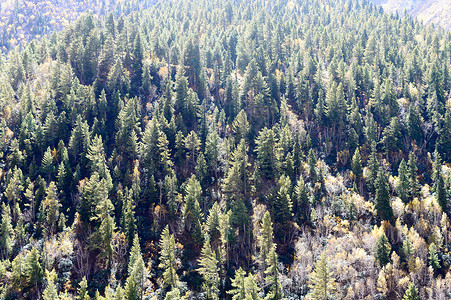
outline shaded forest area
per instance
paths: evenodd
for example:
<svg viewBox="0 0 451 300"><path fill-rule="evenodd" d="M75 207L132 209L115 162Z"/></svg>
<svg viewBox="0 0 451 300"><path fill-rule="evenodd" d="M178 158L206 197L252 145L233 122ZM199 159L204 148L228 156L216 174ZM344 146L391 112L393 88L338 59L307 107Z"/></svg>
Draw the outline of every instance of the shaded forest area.
<svg viewBox="0 0 451 300"><path fill-rule="evenodd" d="M104 19L87 12L49 39L33 40L20 49L16 48L0 59L0 193L0 299L254 299L449 299L451 295L450 217L451 181L451 102L450 98L451 34L443 29L424 25L409 16L388 15L367 0L286 0L264 1L226 0L171 0L125 14L105 13Z"/></svg>

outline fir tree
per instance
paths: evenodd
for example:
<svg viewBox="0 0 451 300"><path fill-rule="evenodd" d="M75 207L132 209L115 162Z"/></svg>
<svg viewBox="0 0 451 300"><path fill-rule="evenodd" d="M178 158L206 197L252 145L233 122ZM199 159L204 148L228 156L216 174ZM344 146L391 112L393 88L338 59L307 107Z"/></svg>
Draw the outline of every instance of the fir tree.
<svg viewBox="0 0 451 300"><path fill-rule="evenodd" d="M88 294L87 288L88 286L87 282L86 277L83 277L82 281L81 281L79 286L80 286L78 290L78 295L76 299L79 300L89 300L91 299Z"/></svg>
<svg viewBox="0 0 451 300"><path fill-rule="evenodd" d="M418 190L417 169L417 159L414 153L412 151L409 155L409 157L407 165L408 169L409 187L409 193L410 199L412 199L417 196Z"/></svg>
<svg viewBox="0 0 451 300"><path fill-rule="evenodd" d="M391 206L391 200L388 183L385 175L382 170L380 170L377 177L376 184L375 206L378 218L381 220L392 221L394 216L392 207Z"/></svg>
<svg viewBox="0 0 451 300"><path fill-rule="evenodd" d="M381 267L383 267L387 265L387 264L391 262L390 255L391 257L391 246L385 234L382 234L378 239L375 248L376 255L376 259L379 263Z"/></svg>
<svg viewBox="0 0 451 300"><path fill-rule="evenodd" d="M44 154L41 164L41 168L43 173L47 175L48 179L52 175L54 167L53 165L53 161L54 159L50 147L48 147Z"/></svg>
<svg viewBox="0 0 451 300"><path fill-rule="evenodd" d="M330 268L326 254L323 252L319 258L315 263L314 271L309 275L309 286L311 290L310 295L312 299L317 300L324 300L333 299L336 291L336 284L333 273Z"/></svg>
<svg viewBox="0 0 451 300"><path fill-rule="evenodd" d="M294 192L294 209L293 209L296 219L299 224L309 221L310 213L310 197L309 192L301 175L295 187Z"/></svg>
<svg viewBox="0 0 451 300"><path fill-rule="evenodd" d="M268 257L269 253L273 247L274 243L273 242L273 228L270 213L267 211L264 216L262 220L261 227L261 235L259 236L260 254L262 260L265 261Z"/></svg>
<svg viewBox="0 0 451 300"><path fill-rule="evenodd" d="M437 247L435 243L431 243L428 248L429 252L428 255L428 261L430 266L436 271L440 269L441 268L440 261L438 256Z"/></svg>
<svg viewBox="0 0 451 300"><path fill-rule="evenodd" d="M60 216L60 211L61 205L58 198L58 193L56 185L54 182L50 182L50 183L47 189L47 194L44 201L42 202L42 206L41 213L43 217L45 228L47 235L51 235L56 232L57 228L58 221Z"/></svg>
<svg viewBox="0 0 451 300"><path fill-rule="evenodd" d="M247 142L249 132L250 130L250 126L248 121L247 116L244 110L241 110L236 117L232 124L232 132L234 133L236 141L241 141L241 139L243 139Z"/></svg>
<svg viewBox="0 0 451 300"><path fill-rule="evenodd" d="M359 184L359 191L363 192L362 191L362 187L361 184L362 180L363 170L361 162L360 153L359 149L357 148L352 158L351 167L352 170L356 178L356 182Z"/></svg>
<svg viewBox="0 0 451 300"><path fill-rule="evenodd" d="M114 232L116 227L114 219L112 215L113 213L114 207L110 199L109 199L105 193L105 197L99 201L96 207L96 215L92 218L100 223L96 233L93 234L93 243L94 248L99 249L102 257L106 257L108 262L108 266L110 266L112 259L113 251L111 243L112 241Z"/></svg>
<svg viewBox="0 0 451 300"><path fill-rule="evenodd" d="M398 192L398 195L405 204L407 204L409 199L409 181L407 175L407 166L404 160L405 159L403 159L400 164L398 170L398 174L399 184L397 192Z"/></svg>
<svg viewBox="0 0 451 300"><path fill-rule="evenodd" d="M142 255L140 246L138 234L135 234L133 240L133 244L131 249L130 252L128 263L128 274L130 275L132 272L135 265L135 264Z"/></svg>
<svg viewBox="0 0 451 300"><path fill-rule="evenodd" d="M169 233L169 228L170 227L166 226L163 231L161 235L160 244L160 261L159 268L164 270L163 274L164 286L173 289L179 288L178 287L177 262L176 251L176 247L174 235Z"/></svg>
<svg viewBox="0 0 451 300"><path fill-rule="evenodd" d="M184 198L184 210L185 228L190 234L192 238L195 243L199 243L202 235L200 227L201 213L200 207L200 203L202 200L202 189L194 174L189 180L186 186L186 194Z"/></svg>
<svg viewBox="0 0 451 300"><path fill-rule="evenodd" d="M11 210L9 206L4 203L2 203L2 216L0 226L0 245L1 253L3 258L7 258L11 252L12 251L13 233L13 227L11 223Z"/></svg>
<svg viewBox="0 0 451 300"><path fill-rule="evenodd" d="M28 254L26 257L25 264L25 272L28 284L28 285L33 287L36 289L41 282L43 278L43 271L40 260L40 255L37 249L33 248Z"/></svg>
<svg viewBox="0 0 451 300"><path fill-rule="evenodd" d="M280 280L280 274L278 268L278 258L276 252L276 246L274 243L267 256L266 261L267 267L265 271L266 276L265 281L270 285L270 289L268 294L266 295L265 299L277 300L281 300L284 296Z"/></svg>
<svg viewBox="0 0 451 300"><path fill-rule="evenodd" d="M246 272L240 267L239 269L235 271L235 276L231 281L231 286L234 288L226 292L229 294L232 295L232 300L242 300L246 299L246 288L245 284Z"/></svg>
<svg viewBox="0 0 451 300"><path fill-rule="evenodd" d="M370 156L368 160L368 164L369 174L367 179L367 183L368 187L371 192L375 192L376 190L376 185L375 185L380 166L379 165L379 161L378 163L377 156L376 144L375 142L371 144L371 152Z"/></svg>
<svg viewBox="0 0 451 300"><path fill-rule="evenodd" d="M22 196L22 193L24 189L23 182L23 174L21 169L16 166L15 166L13 170L14 171L10 171L10 179L5 190L5 195L8 200L9 205L11 201L13 205L14 205L21 202L20 200Z"/></svg>
<svg viewBox="0 0 451 300"><path fill-rule="evenodd" d="M404 295L403 300L420 300L419 293L418 295L418 290L413 282L411 283L410 283Z"/></svg>
<svg viewBox="0 0 451 300"><path fill-rule="evenodd" d="M250 175L249 168L250 166L248 154L248 147L243 138L231 155L229 163L229 168L227 169L223 185L223 189L226 196L227 197L234 200L241 199L247 199L250 191Z"/></svg>
<svg viewBox="0 0 451 300"><path fill-rule="evenodd" d="M448 212L448 201L445 189L445 185L442 172L442 166L440 154L436 151L435 154L435 159L433 167L434 167L433 171L434 189L438 203L439 203L443 211L446 213Z"/></svg>
<svg viewBox="0 0 451 300"><path fill-rule="evenodd" d="M56 283L57 275L55 271L53 270L49 273L46 269L46 273L47 285L43 292L42 297L43 300L59 300Z"/></svg>
<svg viewBox="0 0 451 300"><path fill-rule="evenodd" d="M291 182L288 176L282 175L279 179L278 184L278 188L274 203L274 208L273 206L275 221L284 225L291 219L292 215L292 210L291 191Z"/></svg>
<svg viewBox="0 0 451 300"><path fill-rule="evenodd" d="M256 148L259 170L267 179L271 179L278 176L277 175L280 169L280 155L279 150L278 141L273 130L265 127L259 134L256 140Z"/></svg>
<svg viewBox="0 0 451 300"><path fill-rule="evenodd" d="M204 281L203 285L203 289L206 293L207 299L219 299L219 287L220 279L219 275L218 262L214 252L212 252L210 243L210 239L207 233L205 238L204 244L202 248L200 257L198 261L199 265L198 271L202 276Z"/></svg>

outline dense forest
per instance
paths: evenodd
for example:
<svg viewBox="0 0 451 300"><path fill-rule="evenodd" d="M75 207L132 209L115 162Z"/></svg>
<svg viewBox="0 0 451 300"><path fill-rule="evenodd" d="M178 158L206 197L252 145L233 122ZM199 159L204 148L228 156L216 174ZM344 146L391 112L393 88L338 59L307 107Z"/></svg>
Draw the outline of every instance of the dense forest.
<svg viewBox="0 0 451 300"><path fill-rule="evenodd" d="M80 300L185 299L404 299L451 299L451 33L439 27L427 26L408 15L388 14L367 0L169 0L127 12L115 9L96 16L89 11L51 37L32 40L0 57L0 299L76 299Z"/></svg>
<svg viewBox="0 0 451 300"><path fill-rule="evenodd" d="M45 1L39 0L2 0L0 3L0 52L7 52L17 46L23 46L33 39L43 37L63 28L78 18L80 14L88 10L92 12L94 17L102 17L110 12L117 16L146 8L157 0L49 0Z"/></svg>

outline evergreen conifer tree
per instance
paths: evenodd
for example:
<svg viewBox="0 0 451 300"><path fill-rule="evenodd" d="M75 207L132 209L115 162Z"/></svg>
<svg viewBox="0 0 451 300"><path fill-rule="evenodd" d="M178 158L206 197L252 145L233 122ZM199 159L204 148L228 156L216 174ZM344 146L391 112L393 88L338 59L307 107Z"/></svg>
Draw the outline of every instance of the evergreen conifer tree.
<svg viewBox="0 0 451 300"><path fill-rule="evenodd" d="M260 250L260 255L263 261L265 262L268 257L269 253L273 247L274 243L273 242L273 225L271 219L270 213L267 211L264 215L261 225L261 234L259 238Z"/></svg>
<svg viewBox="0 0 451 300"><path fill-rule="evenodd" d="M336 283L329 265L327 257L325 253L322 253L318 260L315 263L315 267L313 271L309 277L309 286L311 289L310 295L312 299L317 300L326 300L333 299L336 291Z"/></svg>
<svg viewBox="0 0 451 300"><path fill-rule="evenodd" d="M405 159L403 159L400 164L398 170L398 176L399 182L398 191L398 195L405 204L407 204L409 199L409 181L407 175L407 166L404 160Z"/></svg>
<svg viewBox="0 0 451 300"><path fill-rule="evenodd" d="M203 289L206 293L207 299L219 299L219 287L220 279L219 274L218 261L214 252L212 251L208 234L205 237L204 244L202 248L200 257L198 261L199 265L198 271L202 276L204 281L203 285Z"/></svg>
<svg viewBox="0 0 451 300"><path fill-rule="evenodd" d="M164 286L168 287L172 290L178 288L177 262L176 251L176 247L174 235L169 233L169 228L170 227L166 226L163 231L161 235L160 244L160 261L159 268L163 269L163 274Z"/></svg>
<svg viewBox="0 0 451 300"><path fill-rule="evenodd" d="M380 170L377 177L376 184L375 206L378 218L381 220L392 221L394 216L392 207L391 206L391 200L388 183L385 175L382 170Z"/></svg>
<svg viewBox="0 0 451 300"><path fill-rule="evenodd" d="M78 295L76 299L79 300L91 300L91 299L88 294L87 287L88 287L86 277L83 277L82 281L80 282L80 286L78 290Z"/></svg>
<svg viewBox="0 0 451 300"><path fill-rule="evenodd" d="M418 290L413 282L411 283L410 283L404 295L403 300L420 300L420 299L419 295Z"/></svg>
<svg viewBox="0 0 451 300"><path fill-rule="evenodd" d="M13 227L11 223L11 210L9 206L4 203L2 203L2 216L0 226L0 247L1 253L2 258L6 259L8 257L12 250L13 234Z"/></svg>
<svg viewBox="0 0 451 300"><path fill-rule="evenodd" d="M378 239L375 248L376 255L376 259L379 263L381 267L383 267L392 261L391 260L390 255L391 257L391 246L385 234L382 234Z"/></svg>
<svg viewBox="0 0 451 300"><path fill-rule="evenodd" d="M49 273L46 269L46 273L47 285L43 292L42 297L43 300L59 300L56 283L57 275L55 271L53 270Z"/></svg>
<svg viewBox="0 0 451 300"><path fill-rule="evenodd" d="M273 244L267 257L266 260L267 267L265 271L266 276L265 280L270 286L270 292L266 295L265 299L277 300L281 300L284 296L280 280L280 274L278 268L278 258L276 252L276 246L277 245Z"/></svg>

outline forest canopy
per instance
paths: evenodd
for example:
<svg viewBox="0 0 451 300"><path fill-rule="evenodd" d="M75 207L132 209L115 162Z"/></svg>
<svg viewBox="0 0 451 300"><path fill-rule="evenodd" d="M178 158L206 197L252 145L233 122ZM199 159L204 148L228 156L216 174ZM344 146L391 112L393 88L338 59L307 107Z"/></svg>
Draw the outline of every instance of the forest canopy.
<svg viewBox="0 0 451 300"><path fill-rule="evenodd" d="M23 41L22 47L11 48L0 60L0 299L129 299L447 299L451 297L451 78L451 32L432 25L426 25L407 15L388 14L367 0L167 0L152 5L120 3L100 14L84 12L72 23L46 37Z"/></svg>

